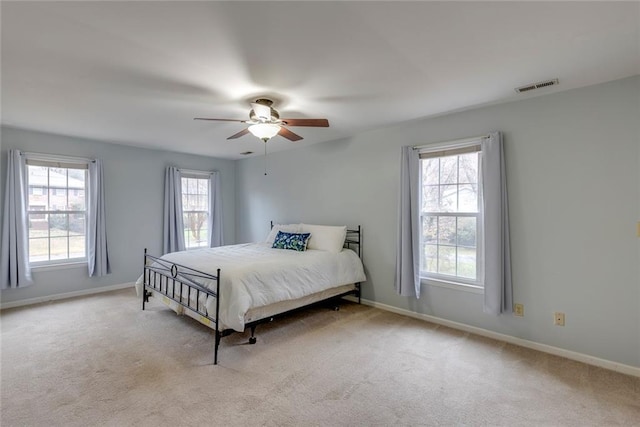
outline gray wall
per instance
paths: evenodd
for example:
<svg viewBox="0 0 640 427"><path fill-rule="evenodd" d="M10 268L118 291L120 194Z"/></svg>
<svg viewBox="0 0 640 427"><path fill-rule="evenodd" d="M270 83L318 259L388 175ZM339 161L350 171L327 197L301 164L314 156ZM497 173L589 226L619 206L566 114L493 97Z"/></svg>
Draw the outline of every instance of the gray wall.
<svg viewBox="0 0 640 427"><path fill-rule="evenodd" d="M224 229L225 243L235 243L235 161L124 146L102 142L3 127L1 131L2 142L1 169L6 169L7 150L16 148L24 151L102 159L104 163L107 230L112 274L98 278L89 278L86 268L76 268L33 272L34 284L23 289L12 289L1 291L0 296L3 303L25 299L83 290L135 281L141 273L143 251L146 246L152 254L160 254L162 246L162 232L163 184L165 167L170 165L195 170L219 170L221 175ZM0 174L0 194L3 200L6 176Z"/></svg>
<svg viewBox="0 0 640 427"><path fill-rule="evenodd" d="M341 140L269 155L269 175L264 177L261 157L238 161L236 180L237 241L242 242L263 239L267 234L269 220L364 226L364 259L369 280L364 285L363 297L374 301L633 366L640 366L640 240L636 236L636 222L640 217L640 76L599 85L427 119L363 134ZM398 297L393 289L400 146L424 144L484 134L492 130L504 131L510 205L514 292L514 301L525 305L525 316L521 319L510 314L496 317L482 313L482 295L424 284L420 300ZM553 326L554 311L566 312L566 327Z"/></svg>

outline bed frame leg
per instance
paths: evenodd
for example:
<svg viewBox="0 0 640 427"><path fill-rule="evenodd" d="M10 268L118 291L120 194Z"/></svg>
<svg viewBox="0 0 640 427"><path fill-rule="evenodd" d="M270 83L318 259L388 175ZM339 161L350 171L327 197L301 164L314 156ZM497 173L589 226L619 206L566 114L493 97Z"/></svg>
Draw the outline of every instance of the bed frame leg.
<svg viewBox="0 0 640 427"><path fill-rule="evenodd" d="M255 337L255 333L256 325L252 325L250 329L251 329L251 336L249 339L249 344L254 344L257 342L257 338Z"/></svg>
<svg viewBox="0 0 640 427"><path fill-rule="evenodd" d="M214 365L217 365L218 359L218 351L221 338L221 334L220 332L216 330L215 335L215 339L214 358Z"/></svg>
<svg viewBox="0 0 640 427"><path fill-rule="evenodd" d="M152 293L143 288L142 308L142 310L145 310L145 303L149 302L149 297L153 296L152 295Z"/></svg>

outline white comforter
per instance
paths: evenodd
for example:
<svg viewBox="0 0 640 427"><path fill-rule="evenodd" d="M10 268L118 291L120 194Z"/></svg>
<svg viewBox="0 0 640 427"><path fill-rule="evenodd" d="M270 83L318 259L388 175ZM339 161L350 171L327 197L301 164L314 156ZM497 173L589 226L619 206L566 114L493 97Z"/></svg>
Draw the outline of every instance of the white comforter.
<svg viewBox="0 0 640 427"><path fill-rule="evenodd" d="M239 331L244 331L244 316L249 309L265 306L273 303L295 299L334 287L354 283L366 281L361 259L351 250L345 249L338 254L317 250L308 250L300 252L290 250L272 249L268 243L251 243L211 248L207 248L171 253L162 257L163 259L211 274L216 275L216 270L220 267L220 325ZM205 305L211 316L215 317L215 298L209 298ZM215 281L204 281L205 286L215 289ZM137 291L141 292L142 276L136 284Z"/></svg>

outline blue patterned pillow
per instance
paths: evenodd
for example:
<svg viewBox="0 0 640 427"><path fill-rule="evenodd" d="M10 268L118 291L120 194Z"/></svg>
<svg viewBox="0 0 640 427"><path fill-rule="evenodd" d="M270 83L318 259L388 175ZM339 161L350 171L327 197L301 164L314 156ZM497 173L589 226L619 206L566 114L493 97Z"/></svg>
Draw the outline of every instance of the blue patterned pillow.
<svg viewBox="0 0 640 427"><path fill-rule="evenodd" d="M287 232L279 231L273 243L272 248L281 249L286 249L300 251L306 251L308 241L311 235L310 233L291 233Z"/></svg>

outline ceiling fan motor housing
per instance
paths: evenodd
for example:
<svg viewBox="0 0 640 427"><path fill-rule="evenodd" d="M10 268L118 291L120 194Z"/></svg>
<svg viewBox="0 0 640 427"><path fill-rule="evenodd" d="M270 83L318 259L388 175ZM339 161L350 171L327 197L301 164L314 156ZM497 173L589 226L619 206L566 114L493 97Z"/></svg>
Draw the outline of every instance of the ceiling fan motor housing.
<svg viewBox="0 0 640 427"><path fill-rule="evenodd" d="M269 121L272 122L278 121L280 117L278 112L274 109L270 107L270 112L271 116ZM249 115L251 121L255 121L258 122L262 121L255 113L253 109L251 109Z"/></svg>
<svg viewBox="0 0 640 427"><path fill-rule="evenodd" d="M270 106L274 103L271 99L261 98L255 101L256 104L264 105L265 107L269 107L270 111L270 115L269 122L276 122L280 119L279 112ZM249 114L250 120L259 122L262 121L260 117L256 115L254 109L251 109Z"/></svg>

